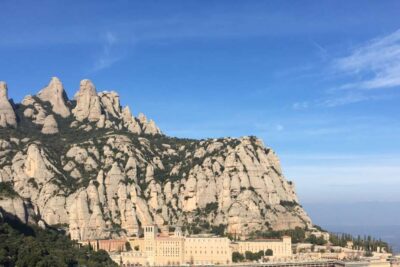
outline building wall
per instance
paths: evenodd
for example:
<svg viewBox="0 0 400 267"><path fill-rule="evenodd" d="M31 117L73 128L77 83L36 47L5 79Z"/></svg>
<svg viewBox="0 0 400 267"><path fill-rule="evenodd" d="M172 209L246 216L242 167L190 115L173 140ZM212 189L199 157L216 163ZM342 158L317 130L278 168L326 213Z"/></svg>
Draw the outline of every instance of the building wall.
<svg viewBox="0 0 400 267"><path fill-rule="evenodd" d="M136 251L131 251L127 252L122 252L120 256L121 256L121 261L124 267L125 266L136 265L147 266L148 264L148 260L146 256L142 252ZM118 264L120 263L118 262L117 262Z"/></svg>
<svg viewBox="0 0 400 267"><path fill-rule="evenodd" d="M264 252L270 248L273 252L273 256L276 257L285 257L292 256L291 238L289 237L283 237L283 239L281 240L265 240L243 241L238 241L236 247L236 251L241 253L243 254L247 251L251 252L256 253L262 250Z"/></svg>
<svg viewBox="0 0 400 267"><path fill-rule="evenodd" d="M156 264L161 265L180 265L184 263L184 244L185 240L181 237L168 237L164 238L156 238Z"/></svg>
<svg viewBox="0 0 400 267"><path fill-rule="evenodd" d="M185 259L186 263L201 264L228 264L231 262L232 254L232 250L230 247L230 240L227 238L210 238L190 237L186 237L185 240Z"/></svg>
<svg viewBox="0 0 400 267"><path fill-rule="evenodd" d="M107 252L121 252L126 250L126 241L125 239L122 239L118 240L93 240L83 241L79 242L80 244L85 246L90 245L94 251L103 250Z"/></svg>
<svg viewBox="0 0 400 267"><path fill-rule="evenodd" d="M135 264L147 265L151 266L155 265L174 266L186 264L203 265L223 265L230 264L232 259L232 252L237 251L241 253L248 251L255 253L261 250L265 251L269 249L273 250L274 258L292 256L291 241L290 237L286 237L281 240L272 240L240 241L233 244L228 238L222 237L199 236L191 237L184 237L179 229L172 235L158 235L158 230L156 226L144 226L144 238L129 238L126 240L110 240L95 241L96 249L104 249L108 251L122 251L121 246L125 246L125 242L129 241L133 251L126 252L122 252L120 259L124 265Z"/></svg>

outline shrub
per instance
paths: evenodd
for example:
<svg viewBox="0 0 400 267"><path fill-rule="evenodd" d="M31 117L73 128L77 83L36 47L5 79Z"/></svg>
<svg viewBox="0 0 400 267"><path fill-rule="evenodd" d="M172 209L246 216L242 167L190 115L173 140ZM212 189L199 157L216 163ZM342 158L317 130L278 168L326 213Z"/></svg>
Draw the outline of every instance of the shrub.
<svg viewBox="0 0 400 267"><path fill-rule="evenodd" d="M18 195L13 188L13 186L11 182L0 182L0 196L9 197L13 198L14 197L18 196Z"/></svg>
<svg viewBox="0 0 400 267"><path fill-rule="evenodd" d="M236 263L244 261L245 257L243 256L244 255L238 252L233 252L232 255L232 261Z"/></svg>
<svg viewBox="0 0 400 267"><path fill-rule="evenodd" d="M273 250L269 249L268 248L265 252L265 256L273 256Z"/></svg>

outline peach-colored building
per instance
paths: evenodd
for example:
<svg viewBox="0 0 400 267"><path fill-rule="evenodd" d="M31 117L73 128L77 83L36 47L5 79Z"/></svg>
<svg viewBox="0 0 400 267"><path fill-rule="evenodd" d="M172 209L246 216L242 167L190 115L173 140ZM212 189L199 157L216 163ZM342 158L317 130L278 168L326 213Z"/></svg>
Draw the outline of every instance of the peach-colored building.
<svg viewBox="0 0 400 267"><path fill-rule="evenodd" d="M158 265L162 265L166 266L171 265L178 266L176 265L191 264L199 265L212 264L226 264L231 262L232 252L229 239L222 237L204 236L184 237L178 227L172 235L167 234L162 235L158 235L158 230L156 226L144 226L144 238L129 238L128 240L132 248L138 251L121 253L122 263L126 264ZM144 258L146 259L144 264L143 263Z"/></svg>
<svg viewBox="0 0 400 267"><path fill-rule="evenodd" d="M118 240L100 240L80 242L84 245L91 245L94 250L103 249L110 253L114 261L125 266L135 265L150 266L159 265L163 266L196 265L228 265L232 263L232 253L235 251L242 253L249 251L254 252L265 251L271 248L274 257L286 257L292 255L291 248L291 241L290 237L284 237L283 239L246 241L231 242L228 238L208 235L199 235L187 237L183 236L180 228L176 228L175 232L171 234L167 231L162 234L158 234L158 229L156 225L144 226L144 238L138 238L136 237ZM125 251L126 242L129 242L132 251Z"/></svg>
<svg viewBox="0 0 400 267"><path fill-rule="evenodd" d="M185 248L185 259L186 263L198 265L211 265L226 264L230 264L232 259L232 249L230 245L231 243L228 238L220 237L204 237L198 236L196 237L187 237L184 244Z"/></svg>

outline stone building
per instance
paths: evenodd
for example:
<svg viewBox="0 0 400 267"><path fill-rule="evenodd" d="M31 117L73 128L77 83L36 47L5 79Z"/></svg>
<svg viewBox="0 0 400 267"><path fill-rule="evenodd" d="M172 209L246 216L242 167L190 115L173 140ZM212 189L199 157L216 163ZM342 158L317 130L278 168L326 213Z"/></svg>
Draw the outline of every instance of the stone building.
<svg viewBox="0 0 400 267"><path fill-rule="evenodd" d="M185 239L185 262L188 263L198 265L206 265L227 264L231 263L232 259L232 249L230 240L228 238L220 237L207 237L197 236L195 237L189 237Z"/></svg>
<svg viewBox="0 0 400 267"><path fill-rule="evenodd" d="M291 246L291 237L285 237L282 239L245 241L231 242L227 237L219 237L208 235L199 235L187 237L182 234L180 228L176 228L173 233L159 233L157 226L154 225L144 226L142 238L133 237L122 240L102 240L81 242L81 244L86 245L90 244L95 250L103 249L110 253L114 261L125 266L138 265L147 266L162 265L160 266L199 265L227 265L232 263L232 253L236 251L244 254L247 250L255 253L260 251L273 250L273 257L289 257L292 255ZM125 251L126 242L129 242L132 251Z"/></svg>
<svg viewBox="0 0 400 267"><path fill-rule="evenodd" d="M247 250L248 251L255 253L262 251L266 252L268 250L272 250L273 256L276 257L288 257L292 256L292 248L291 237L285 236L281 239L261 239L245 241L240 241L233 243L234 251L244 254Z"/></svg>
<svg viewBox="0 0 400 267"><path fill-rule="evenodd" d="M93 250L97 251L99 250L103 250L107 252L121 252L126 250L126 244L127 240L123 239L116 240L112 239L114 240L90 240L78 242L82 245L85 246L90 246Z"/></svg>

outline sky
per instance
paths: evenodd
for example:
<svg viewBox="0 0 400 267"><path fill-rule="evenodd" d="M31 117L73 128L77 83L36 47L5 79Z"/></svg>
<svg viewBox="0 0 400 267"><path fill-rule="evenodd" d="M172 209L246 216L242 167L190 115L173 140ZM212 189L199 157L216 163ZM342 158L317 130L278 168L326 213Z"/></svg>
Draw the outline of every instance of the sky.
<svg viewBox="0 0 400 267"><path fill-rule="evenodd" d="M73 98L81 79L90 78L99 90L114 90L118 92L124 105L129 105L134 114L143 112L157 123L164 133L171 136L197 138L256 135L277 152L281 160L286 178L295 182L301 203L309 204L322 203L400 202L400 104L400 1L261 1L211 0L151 1L53 1L41 1L0 0L0 79L8 83L10 97L19 103L25 95L34 94L46 85L53 75L62 80L69 97Z"/></svg>

